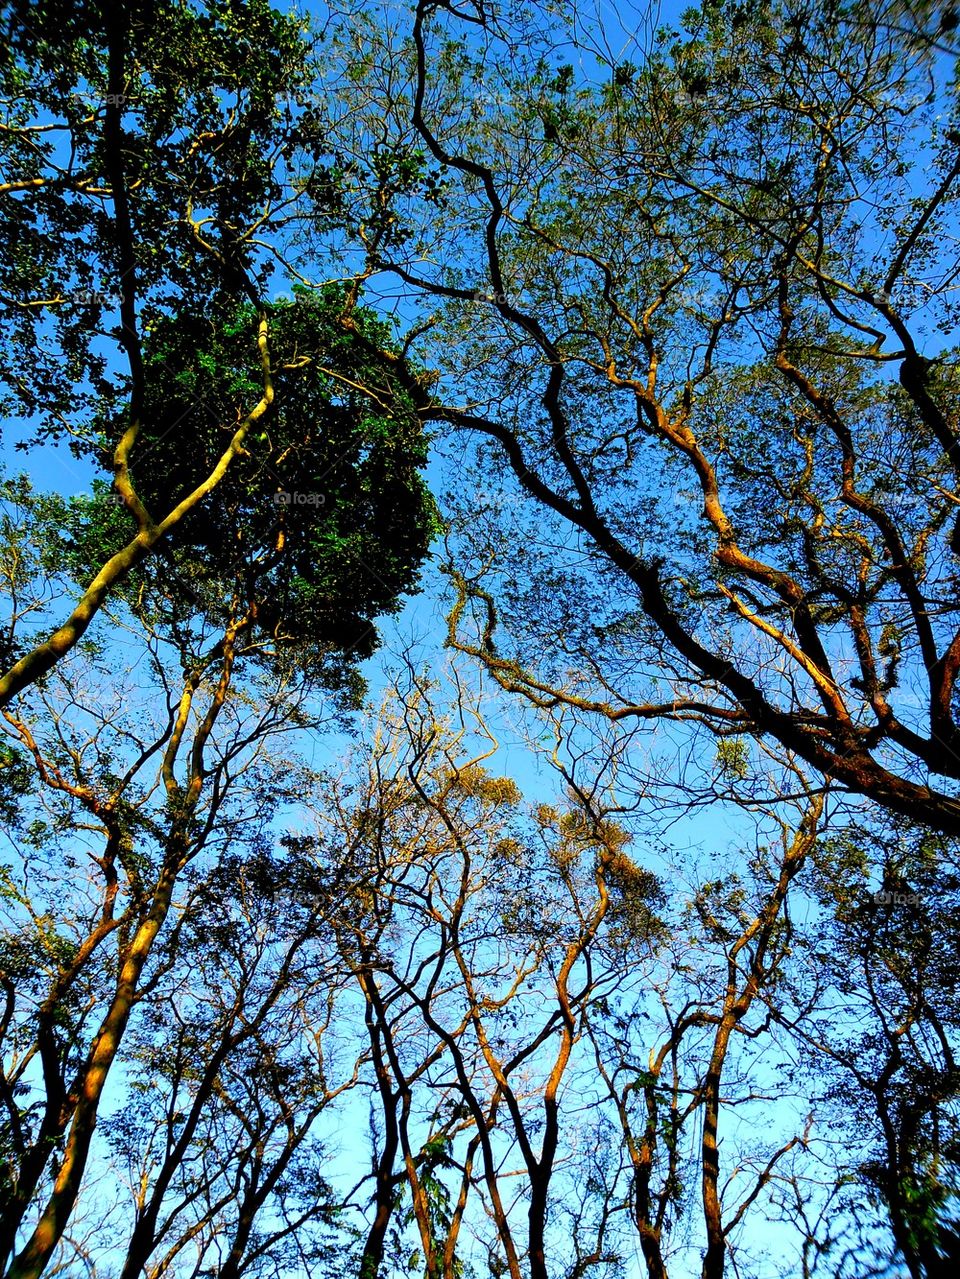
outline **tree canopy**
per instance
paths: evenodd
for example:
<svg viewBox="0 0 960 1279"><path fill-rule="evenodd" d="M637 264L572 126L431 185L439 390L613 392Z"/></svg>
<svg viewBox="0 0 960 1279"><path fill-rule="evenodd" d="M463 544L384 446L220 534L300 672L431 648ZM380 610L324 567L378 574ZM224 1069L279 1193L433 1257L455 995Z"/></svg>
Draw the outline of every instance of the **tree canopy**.
<svg viewBox="0 0 960 1279"><path fill-rule="evenodd" d="M0 10L0 374L12 451L0 488L0 1268L3 1279L400 1279L947 1279L960 1261L960 1013L955 919L960 903L960 474L957 353L960 17L925 0L706 1L690 9L469 0L274 8L265 0L151 0L151 4L15 1Z"/></svg>
<svg viewBox="0 0 960 1279"><path fill-rule="evenodd" d="M490 441L533 508L540 508L561 544L574 533L591 564L570 569L570 591L594 590L594 607L579 614L560 605L545 626L538 583L558 562L548 549L537 572L519 567L497 622L507 630L530 621L530 642L467 640L499 680L550 699L562 680L540 657L570 647L602 677L596 708L634 717L693 716L720 732L759 732L851 790L950 833L958 830L956 542L955 228L958 173L954 60L916 14L896 6L704 5L674 34L641 28L633 61L571 34L572 46L603 73L593 80L561 60L561 33L546 24L532 46L511 42L511 20L422 2L411 21L412 52L371 35L366 64L372 86L388 64L407 78L391 97L387 144L402 148L412 134L441 170L445 209L399 197L391 205L401 231L370 245L369 260L439 314L432 354L444 376L442 395L422 401L424 415ZM492 619L499 585L491 575L489 599L473 597Z"/></svg>
<svg viewBox="0 0 960 1279"><path fill-rule="evenodd" d="M415 589L417 572L438 529L433 503L420 473L427 460L423 426L405 390L397 384L387 351L388 331L365 311L353 309L349 331L338 324L345 305L342 289L317 296L301 291L293 301L224 313L189 311L155 320L144 343L145 421L130 456L130 475L139 501L148 512L175 510L216 468L227 438L257 395L262 371L255 352L258 326L268 333L272 397L270 407L206 502L191 509L167 536L161 573L169 596L171 570L186 606L218 610L236 589L249 603L257 627L282 648L295 644L306 661L311 651L343 650L354 663L374 650L374 616L394 609L400 596ZM75 563L90 575L131 536L131 517L112 492L101 488L98 500L77 502ZM108 417L99 424L100 454L108 463L119 426ZM126 582L126 593L140 589L142 573Z"/></svg>

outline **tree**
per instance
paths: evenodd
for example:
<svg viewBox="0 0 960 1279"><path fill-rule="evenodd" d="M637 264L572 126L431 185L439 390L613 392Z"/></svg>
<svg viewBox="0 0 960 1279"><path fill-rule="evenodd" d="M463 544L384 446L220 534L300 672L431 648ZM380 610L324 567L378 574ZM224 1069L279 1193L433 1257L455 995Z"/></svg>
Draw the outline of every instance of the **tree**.
<svg viewBox="0 0 960 1279"><path fill-rule="evenodd" d="M327 635L292 652L274 643L264 664L264 644L255 628L257 599L246 564L218 582L227 595L205 614L184 601L178 581L149 575L146 564L115 629L66 661L28 703L4 712L13 757L31 770L31 787L50 803L51 817L26 824L25 844L40 856L36 872L30 851L18 853L19 871L8 870L5 903L12 913L3 965L7 1003L3 1026L11 1054L2 1076L9 1149L5 1154L2 1254L5 1262L33 1205L37 1224L8 1267L10 1279L39 1275L48 1263L77 1201L103 1093L147 977L183 871L205 852L253 835L291 792L268 757L275 738L287 730L316 723L309 696L343 687L349 654ZM15 513L8 521L7 576L49 571L20 552L20 546L49 542L52 559L61 535L51 513L65 521L64 503L34 502L22 484L7 491ZM72 894L54 890L56 852L72 878ZM350 679L339 705L353 704L357 680ZM117 654L137 656L116 679ZM321 558L315 568L335 580L334 564ZM42 1078L35 1086L30 1063L42 1065Z"/></svg>
<svg viewBox="0 0 960 1279"><path fill-rule="evenodd" d="M479 463L496 490L496 455L527 502L492 543L477 536L473 564L493 564L485 587L472 567L461 572L458 623L477 605L478 630L453 637L503 684L544 702L571 699L569 671L586 672L578 703L619 719L678 718L779 743L844 788L951 834L960 830L955 680L960 663L956 610L957 439L952 246L959 174L950 68L925 8L761 5L710 3L686 16L683 33L659 33L614 59L587 26L537 12L522 32L511 8L473 11L421 0L413 17L410 48L369 37L366 89L387 152L417 140L439 173L419 203L406 193L391 202L394 238L369 245L369 268L400 281L434 318L421 347L441 378L434 395L419 395L423 417L480 440ZM532 548L523 533L534 519L550 532ZM363 189L356 181L355 219L363 223ZM558 63L565 46L586 70ZM341 136L357 139L352 113Z"/></svg>
<svg viewBox="0 0 960 1279"><path fill-rule="evenodd" d="M349 622L322 600L315 610L331 630L344 625L369 646L371 631L361 601L384 603L411 582L432 530L428 507L410 470L423 452L415 420L396 398L389 372L398 359L381 333L372 342L369 316L357 311L357 285L310 306L303 297L311 283L287 261L295 209L309 191L311 209L326 208L330 230L338 224L338 171L333 157L324 177L317 166L325 148L315 110L300 110L295 95L310 73L311 44L302 23L257 0L252 3L63 4L55 0L38 6L13 3L4 10L8 38L1 70L6 113L0 138L9 180L0 185L6 253L0 297L5 319L0 368L9 393L4 408L33 420L39 439L67 441L78 456L91 455L111 473L115 535L91 561L85 588L65 623L6 657L11 664L0 680L0 705L42 676L78 641L111 592L187 522L193 537L226 533L226 509L260 557L260 574L277 573L258 537L267 525L282 542L285 522L299 529L324 495L328 540L369 565L355 574L360 612ZM307 613L305 550L295 536L286 548L288 608ZM293 492L294 508L282 513L270 505L280 477L317 482L326 455L328 489ZM340 428L353 432L352 460L368 455L355 471L325 453ZM278 308L265 299L280 284L302 283L298 305ZM361 437L359 394L352 379L362 367L373 437ZM294 399L321 416L321 424L296 418L287 393L300 378ZM244 475L214 501L211 495L240 462ZM353 333L367 331L364 353L351 353ZM271 323L280 322L279 355L271 353ZM329 485L349 479L355 484L335 496ZM277 375L288 407L276 405ZM169 417L171 390L179 413Z"/></svg>
<svg viewBox="0 0 960 1279"><path fill-rule="evenodd" d="M861 1197L875 1196L883 1206L895 1244L912 1279L934 1279L955 1269L958 1250L956 1201L959 1163L956 968L953 922L958 886L956 857L948 840L901 820L867 828L854 826L825 841L817 855L816 891L826 911L824 928L803 941L804 965L796 970L792 1007L811 1010L796 1032L822 1091L822 1105L835 1113L838 1129L848 1131L850 1146L840 1164L838 1179L853 1178ZM840 997L846 1015L830 1016L830 1001Z"/></svg>
<svg viewBox="0 0 960 1279"><path fill-rule="evenodd" d="M604 922L612 914L641 951L656 937L657 880L634 865L625 850L630 836L604 813L584 781L568 775L565 802L523 811L521 790L487 766L499 747L479 704L460 687L453 723L438 713L435 689L413 676L406 691L382 708L366 782L345 789L342 800L325 808L316 844L301 847L333 881L324 901L341 903L332 917L342 953L362 992L379 1100L374 1213L360 1268L362 1277L381 1274L392 1238L395 1263L402 1260L403 1226L415 1228L419 1243L409 1262L429 1279L456 1279L484 1259L494 1273L543 1276L557 1271L572 1249L558 1222L566 1192L575 1191L566 1169L580 1124L573 1075L590 1091L590 1056L581 1053L587 1007L620 980L601 945ZM578 1213L576 1274L616 1264L611 1207L589 1200ZM410 1215L403 1217L400 1187L406 1180Z"/></svg>
<svg viewBox="0 0 960 1279"><path fill-rule="evenodd" d="M389 363L370 355L390 340L385 326L348 301L346 289L329 288L318 296L300 288L292 302L271 304L259 313L250 307L227 313L197 310L155 320L144 346L146 420L130 457L130 470L140 498L151 510L177 509L217 467L225 422L238 419L256 392L256 378L246 358L250 337L266 322L271 330L271 411L217 484L212 500L187 511L165 538L165 590L183 597L185 608L216 612L239 581L246 594L255 629L266 636L268 650L296 647L298 654L344 652L346 670L376 647L375 615L395 610L402 593L412 593L438 524L433 502L419 471L427 462L422 427L406 394L393 384ZM71 561L82 575L121 551L131 533L129 513L102 486L91 501L78 504L76 545ZM111 421L99 423L102 441L114 438L120 426ZM129 596L141 588L141 577L133 571L122 588ZM352 332L338 325L349 306ZM355 388L374 385L376 395Z"/></svg>
<svg viewBox="0 0 960 1279"><path fill-rule="evenodd" d="M145 991L140 1016L126 1049L129 1097L107 1121L108 1140L133 1189L134 1216L103 1240L104 1251L124 1254L123 1279L213 1267L221 1279L230 1279L269 1263L279 1268L322 1265L343 1249L349 1209L324 1175L330 1159L317 1130L327 1111L342 1105L360 1079L365 1056L333 1024L350 1017L343 1005L344 974L324 936L324 920L292 891L290 862L244 842L191 882L180 929L169 940L157 979Z"/></svg>
<svg viewBox="0 0 960 1279"><path fill-rule="evenodd" d="M124 1278L355 1269L365 1279L423 1271L425 1278L603 1279L639 1255L652 1279L695 1265L709 1279L753 1264L758 1220L780 1221L784 1273L942 1275L956 1246L956 983L949 931L957 885L957 459L953 236L959 171L950 15L924 3L746 7L710 0L673 34L644 31L626 53L569 7L418 1L408 15L330 14L322 43L263 3L160 4L11 6L1 138L11 277L0 352L17 409L112 478L74 502L5 484L0 569L12 606L2 636L0 811L9 819L0 940L0 1254L9 1279L123 1258ZM422 478L428 428L438 431L451 481L449 642L514 699L484 704L455 667L448 699L407 668L349 757L319 775L284 757L287 732L318 748L329 698L340 729L361 702L357 660L374 650L376 619L412 590L438 522ZM363 1145L360 1098L370 1111L369 1160L347 1178L328 1163L336 1130ZM126 1175L136 1186L117 1211L99 1188ZM382 318L399 287L403 341ZM53 621L64 597L79 600L65 627ZM517 759L516 704L531 738ZM98 1255L87 1222L113 1231Z"/></svg>

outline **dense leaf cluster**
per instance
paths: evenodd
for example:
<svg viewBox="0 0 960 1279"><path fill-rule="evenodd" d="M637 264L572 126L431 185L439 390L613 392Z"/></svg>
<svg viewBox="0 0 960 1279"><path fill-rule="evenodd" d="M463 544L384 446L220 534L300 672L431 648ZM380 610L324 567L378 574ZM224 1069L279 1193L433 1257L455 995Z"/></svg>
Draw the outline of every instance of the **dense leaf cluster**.
<svg viewBox="0 0 960 1279"><path fill-rule="evenodd" d="M170 589L170 567L182 588L185 609L200 607L215 615L233 593L252 607L259 630L280 643L367 656L376 644L373 618L396 607L400 595L411 592L437 526L436 511L421 473L428 456L423 428L383 351L388 345L387 329L362 311L353 313L351 328L342 326L343 294L333 288L317 298L298 291L293 301L279 301L266 309L273 403L212 493L172 531L160 570ZM243 307L227 313L196 309L155 320L144 349L147 386L143 426L130 462L135 488L148 511L160 520L213 472L238 424L265 393L257 342L259 315L253 307ZM132 534L132 520L113 492L102 488L98 500L75 507L80 517L74 555L92 571ZM105 442L116 438L121 426L110 418L98 427Z"/></svg>

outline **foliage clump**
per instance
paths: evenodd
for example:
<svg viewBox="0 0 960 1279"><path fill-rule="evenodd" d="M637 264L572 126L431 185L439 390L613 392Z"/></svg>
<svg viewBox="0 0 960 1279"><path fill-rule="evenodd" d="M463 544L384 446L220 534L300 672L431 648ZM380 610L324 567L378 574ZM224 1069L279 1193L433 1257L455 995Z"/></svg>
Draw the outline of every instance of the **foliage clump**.
<svg viewBox="0 0 960 1279"><path fill-rule="evenodd" d="M163 571L169 590L171 559L186 606L217 615L228 600L248 601L258 629L276 643L301 646L305 651L349 653L353 659L369 656L377 644L374 617L396 610L400 596L413 591L437 526L435 507L421 472L428 455L421 423L392 366L384 327L361 310L344 326L342 291L331 289L318 296L299 291L292 300L275 302L265 309L273 404L253 426L214 491L169 531ZM150 517L158 523L214 471L240 425L264 396L265 380L258 344L261 317L251 305L223 313L201 308L155 319L147 335L145 416L130 463L134 488ZM104 486L95 502L86 504L74 541L74 556L95 564L131 536L131 513ZM117 437L119 424L111 420L100 423L104 443Z"/></svg>

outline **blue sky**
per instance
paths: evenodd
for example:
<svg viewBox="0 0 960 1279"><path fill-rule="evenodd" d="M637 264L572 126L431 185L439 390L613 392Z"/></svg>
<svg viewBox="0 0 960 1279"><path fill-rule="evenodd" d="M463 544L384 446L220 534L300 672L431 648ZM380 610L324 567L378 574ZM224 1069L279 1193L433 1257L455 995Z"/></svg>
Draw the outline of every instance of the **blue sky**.
<svg viewBox="0 0 960 1279"><path fill-rule="evenodd" d="M441 674L450 655L443 650L444 616L449 601L448 584L432 564L423 571L424 592L408 601L397 617L382 621L383 649L363 666L370 683L371 699L375 702L388 682L390 668L400 664L406 651L412 652L415 664ZM753 819L732 805L721 804L701 810L670 828L669 840L690 866L691 880L708 873L729 847L754 837ZM495 699L491 719L502 746L492 765L515 776L531 801L555 796L558 781L542 757L528 749L524 737L531 729L530 718L512 703ZM66 448L46 445L21 454L12 448L17 439L25 436L26 428L11 426L3 432L8 471L25 469L37 487L70 496L87 492L95 475L92 467L73 458ZM598 12L612 51L624 52L635 30L648 22L653 11L644 6L601 6ZM335 737L325 736L303 740L302 751L315 768L341 757L347 743ZM669 730L670 747L681 761L685 752L699 752L698 764L710 767L703 743L681 728ZM458 466L435 457L427 473L437 491L458 481ZM798 1119L794 1102L769 1103L768 1120L772 1126L793 1124ZM352 1176L352 1163L361 1156L350 1151L348 1134L341 1134L343 1177ZM652 841L643 854L653 866L669 866ZM657 7L657 20L671 21L686 5ZM752 1226L757 1244L772 1242L763 1225ZM123 1088L119 1078L113 1081L109 1102L119 1102ZM356 1131L364 1131L366 1114L356 1113ZM466 678L478 684L485 678L472 670ZM800 897L799 911L814 909ZM692 1262L687 1273L693 1276L700 1267ZM642 737L636 748L641 755L645 748Z"/></svg>

